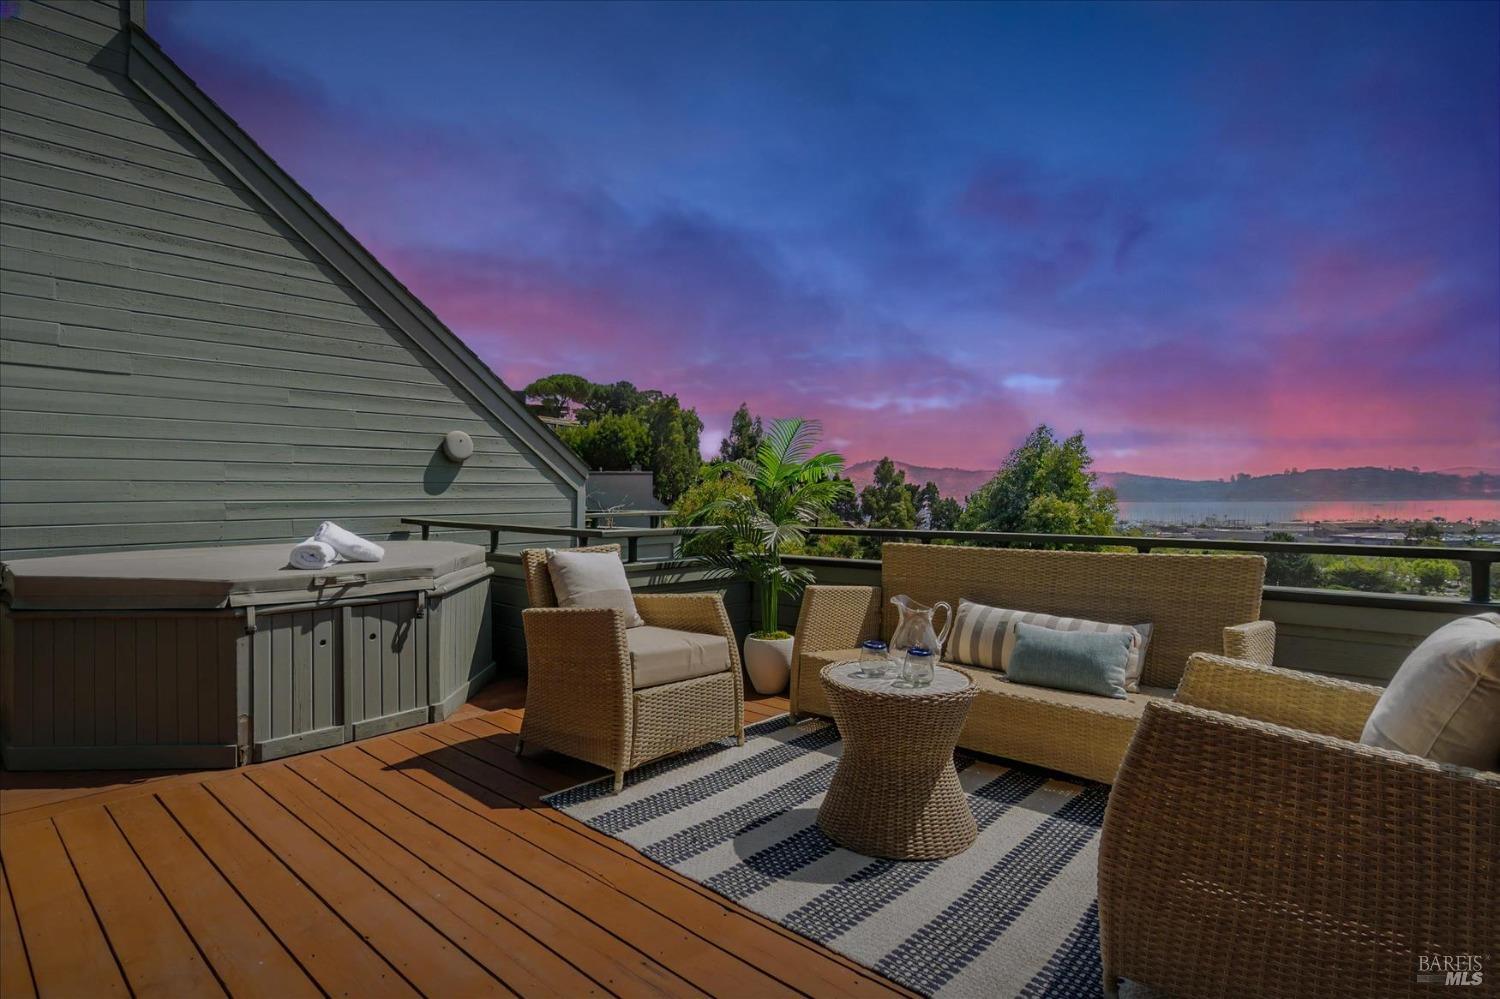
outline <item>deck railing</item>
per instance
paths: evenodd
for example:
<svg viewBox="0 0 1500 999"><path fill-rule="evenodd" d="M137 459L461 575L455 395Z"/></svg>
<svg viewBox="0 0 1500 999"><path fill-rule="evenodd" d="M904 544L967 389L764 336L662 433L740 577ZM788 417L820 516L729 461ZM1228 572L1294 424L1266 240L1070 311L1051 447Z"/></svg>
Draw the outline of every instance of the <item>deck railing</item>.
<svg viewBox="0 0 1500 999"><path fill-rule="evenodd" d="M1320 590L1267 586L1268 594L1292 598L1313 598L1330 602L1373 605L1381 597L1381 606L1396 606L1400 603L1467 605L1490 609L1500 606L1492 591L1492 566L1500 560L1500 547L1492 548L1395 544L1367 544L1267 541L1112 535L1068 535L1029 533L846 527L809 527L808 534L818 536L847 536L887 541L903 540L924 543L947 541L997 547L1026 546L1073 546L1130 548L1143 553L1168 549L1235 552L1259 554L1284 553L1444 560L1468 565L1471 591L1467 600L1450 597L1415 597L1409 594L1381 594L1364 591ZM419 527L425 540L433 528L489 533L491 552L499 549L501 534L569 538L581 546L597 541L622 543L624 559L630 564L639 561L639 539L683 536L710 528L674 527L567 527L482 521L406 518L401 523Z"/></svg>

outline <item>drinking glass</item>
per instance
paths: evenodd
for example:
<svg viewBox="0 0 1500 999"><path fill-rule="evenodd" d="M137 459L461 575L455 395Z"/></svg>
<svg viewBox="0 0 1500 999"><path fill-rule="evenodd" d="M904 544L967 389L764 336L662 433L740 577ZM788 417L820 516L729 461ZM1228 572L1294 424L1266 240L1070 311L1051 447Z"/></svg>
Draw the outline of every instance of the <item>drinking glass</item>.
<svg viewBox="0 0 1500 999"><path fill-rule="evenodd" d="M887 643L877 639L863 642L860 649L860 658L861 668L859 675L866 678L880 678L885 676L889 667L889 656Z"/></svg>
<svg viewBox="0 0 1500 999"><path fill-rule="evenodd" d="M933 656L931 650L919 645L913 645L907 651L902 667L901 678L904 685L912 687L927 687L933 682L934 674Z"/></svg>

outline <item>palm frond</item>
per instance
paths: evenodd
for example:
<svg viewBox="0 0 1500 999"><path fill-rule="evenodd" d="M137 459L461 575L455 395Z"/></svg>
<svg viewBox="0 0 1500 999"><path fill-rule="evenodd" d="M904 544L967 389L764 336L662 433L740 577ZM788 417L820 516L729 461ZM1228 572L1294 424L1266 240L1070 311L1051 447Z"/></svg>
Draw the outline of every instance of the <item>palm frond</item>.
<svg viewBox="0 0 1500 999"><path fill-rule="evenodd" d="M787 567L781 560L783 550L806 541L806 529L816 523L832 502L847 494L851 484L837 478L844 468L844 457L832 452L813 452L822 431L817 421L784 418L771 424L754 459L719 463L715 467L748 483L754 496L730 496L709 503L685 519L689 525L711 528L683 540L678 552L702 559L714 574L732 574L763 584L770 584L795 596L813 579L811 571L803 567Z"/></svg>

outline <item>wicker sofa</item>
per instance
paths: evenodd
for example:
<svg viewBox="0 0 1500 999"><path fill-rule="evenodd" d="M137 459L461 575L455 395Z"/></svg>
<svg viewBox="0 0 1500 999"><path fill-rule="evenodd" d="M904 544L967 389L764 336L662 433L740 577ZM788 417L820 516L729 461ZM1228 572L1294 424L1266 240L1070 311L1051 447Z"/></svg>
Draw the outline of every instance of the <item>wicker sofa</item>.
<svg viewBox="0 0 1500 999"><path fill-rule="evenodd" d="M1209 655L1195 655L1190 661L1175 703L1149 704L1111 794L1100 842L1099 897L1105 992L1112 995L1121 976L1175 996L1348 997L1419 996L1444 992L1445 966L1424 969L1418 959L1479 957L1485 986L1493 989L1500 915L1500 774L1463 769L1357 743L1381 689ZM1438 972L1435 986L1417 977Z"/></svg>
<svg viewBox="0 0 1500 999"><path fill-rule="evenodd" d="M526 707L517 748L549 749L613 770L615 792L622 788L626 772L654 759L694 748L724 736L744 740L743 680L736 638L719 594L633 594L635 606L648 627L627 629L624 612L612 608L560 608L547 567L548 550L535 549L522 552L522 564L530 607L521 613L528 652ZM637 641L653 631L659 640L664 629L691 643L692 636L715 636L727 641L727 663L705 676L690 668L673 676L670 663L662 669L660 640L647 650ZM572 549L576 551L620 553L618 544ZM656 662L648 668L641 660L648 655Z"/></svg>
<svg viewBox="0 0 1500 999"><path fill-rule="evenodd" d="M902 592L927 605L943 599L956 607L960 598L1003 607L1123 623L1151 622L1154 628L1145 659L1141 690L1124 700L1008 683L1001 674L966 666L980 690L960 739L962 747L1111 783L1147 703L1172 697L1191 653L1210 650L1261 663L1271 663L1275 637L1274 623L1258 620L1265 561L1259 556L1114 553L998 549L895 543L882 546L882 586L810 586L804 596L794 645L790 698L792 715L830 715L819 681L820 669L829 663L856 657L861 640L892 634L897 615L888 598Z"/></svg>

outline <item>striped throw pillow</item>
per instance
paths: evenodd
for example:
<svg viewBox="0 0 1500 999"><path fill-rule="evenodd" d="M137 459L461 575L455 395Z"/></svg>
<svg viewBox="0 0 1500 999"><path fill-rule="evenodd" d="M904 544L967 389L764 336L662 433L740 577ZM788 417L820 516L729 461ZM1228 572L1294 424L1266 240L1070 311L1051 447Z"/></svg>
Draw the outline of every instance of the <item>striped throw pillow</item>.
<svg viewBox="0 0 1500 999"><path fill-rule="evenodd" d="M1015 624L1019 622L1065 631L1084 631L1101 633L1132 632L1135 636L1126 668L1125 689L1130 692L1138 691L1147 647L1153 629L1150 623L1131 625L1106 623L1039 613L992 607L960 599L952 634L947 643L948 658L957 663L1003 671L1007 669L1015 641Z"/></svg>

